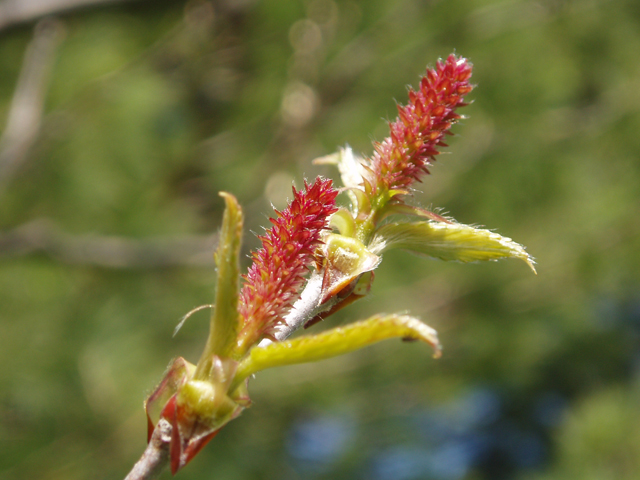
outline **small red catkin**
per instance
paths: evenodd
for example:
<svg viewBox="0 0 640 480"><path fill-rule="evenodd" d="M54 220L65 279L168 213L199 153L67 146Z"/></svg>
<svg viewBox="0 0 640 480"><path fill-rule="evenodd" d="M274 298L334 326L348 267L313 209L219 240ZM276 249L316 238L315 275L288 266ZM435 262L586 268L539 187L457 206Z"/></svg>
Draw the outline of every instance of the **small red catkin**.
<svg viewBox="0 0 640 480"><path fill-rule="evenodd" d="M245 282L241 291L239 310L243 323L243 335L257 339L270 334L274 326L278 324L296 299L304 280L304 276L310 266L314 261L314 251L319 244L322 231L328 228L328 219L337 209L335 202L338 191L332 187L332 181L318 177L312 185L305 183L305 190L299 191L293 188L293 199L289 206L281 212L276 210L276 219L270 219L274 226L263 236L259 237L263 246L252 254L253 263L244 278Z"/></svg>
<svg viewBox="0 0 640 480"><path fill-rule="evenodd" d="M428 69L417 91L409 90L409 101L406 106L398 105L398 116L395 121L390 123L390 136L381 142L374 144L374 154L367 162L368 171L364 183L366 193L371 196L390 190L404 190L414 182L420 180L420 176L429 173L428 168L435 160L439 147L445 147L444 137L461 116L456 113L457 108L467 105L464 101L464 96L474 88L469 82L472 72L472 65L464 58L459 58L452 54L444 61L439 61L434 69Z"/></svg>

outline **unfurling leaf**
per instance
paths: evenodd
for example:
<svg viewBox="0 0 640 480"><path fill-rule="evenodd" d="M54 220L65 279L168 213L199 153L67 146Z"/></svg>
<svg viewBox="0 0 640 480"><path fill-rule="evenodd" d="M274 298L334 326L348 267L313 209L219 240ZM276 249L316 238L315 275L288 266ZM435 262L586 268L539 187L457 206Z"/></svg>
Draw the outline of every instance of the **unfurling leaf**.
<svg viewBox="0 0 640 480"><path fill-rule="evenodd" d="M215 307L212 311L209 337L195 374L200 380L208 377L210 366L210 360L213 355L227 356L234 346L239 327L238 301L239 283L239 265L238 261L242 238L243 218L243 212L235 197L228 193L222 191L219 195L224 198L226 206L223 218L223 223L218 248L215 253L215 258L217 269L216 300Z"/></svg>
<svg viewBox="0 0 640 480"><path fill-rule="evenodd" d="M385 339L397 337L410 339L421 340L431 345L435 350L434 357L440 357L441 350L436 331L419 320L410 316L395 314L391 315L378 315L365 320L342 327L335 328L314 336L304 336L291 340L271 344L265 347L256 347L251 350L249 356L240 363L236 375L236 382L240 382L245 378L259 371L269 368L322 360L354 351Z"/></svg>
<svg viewBox="0 0 640 480"><path fill-rule="evenodd" d="M452 260L464 262L495 260L506 258L518 258L526 262L535 273L534 260L521 245L508 238L487 230L461 224L427 221L418 222L390 223L383 226L378 229L369 249L375 253L379 253L394 248L398 248L444 260Z"/></svg>
<svg viewBox="0 0 640 480"><path fill-rule="evenodd" d="M360 187L363 181L363 177L366 173L363 158L355 154L350 146L346 144L345 148L342 148L336 153L315 159L312 163L319 165L336 165L340 173L343 186L349 189Z"/></svg>

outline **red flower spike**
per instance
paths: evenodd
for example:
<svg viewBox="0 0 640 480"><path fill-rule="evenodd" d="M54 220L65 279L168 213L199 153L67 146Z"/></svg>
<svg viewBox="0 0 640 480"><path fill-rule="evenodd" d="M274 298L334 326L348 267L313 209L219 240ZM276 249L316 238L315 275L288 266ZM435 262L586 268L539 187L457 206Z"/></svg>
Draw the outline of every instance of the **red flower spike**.
<svg viewBox="0 0 640 480"><path fill-rule="evenodd" d="M241 291L239 312L243 321L243 326L239 341L248 346L272 333L273 327L278 324L295 299L298 292L304 281L304 275L314 260L314 250L320 243L321 232L327 228L329 216L336 211L335 201L338 191L333 188L331 180L319 178L311 185L305 183L305 191L298 191L293 187L293 200L288 207L281 212L276 211L277 218L271 220L273 227L263 236L259 237L262 242L262 248L252 254L253 263L244 279L245 283Z"/></svg>
<svg viewBox="0 0 640 480"><path fill-rule="evenodd" d="M471 64L465 59L450 55L444 62L438 61L435 69L428 69L417 91L410 89L408 94L409 102L406 106L398 105L398 116L394 122L390 123L390 136L381 143L374 144L374 155L369 161L369 178L364 180L365 191L373 196L391 190L404 190L423 175L429 173L428 166L433 163L438 152L436 147L446 146L443 140L451 127L460 117L454 110L465 105L463 97L474 88L468 81L472 72Z"/></svg>

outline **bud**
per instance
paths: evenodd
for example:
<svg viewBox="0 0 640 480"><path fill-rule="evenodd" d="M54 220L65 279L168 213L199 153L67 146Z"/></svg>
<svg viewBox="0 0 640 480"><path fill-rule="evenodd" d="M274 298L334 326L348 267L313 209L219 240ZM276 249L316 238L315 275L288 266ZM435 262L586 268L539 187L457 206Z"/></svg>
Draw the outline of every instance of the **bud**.
<svg viewBox="0 0 640 480"><path fill-rule="evenodd" d="M372 272L379 264L382 259L367 249L363 243L356 239L337 234L330 234L325 237L325 243L322 248L324 260L324 274L322 288L321 305L336 295L346 296L355 286L360 276L366 272Z"/></svg>

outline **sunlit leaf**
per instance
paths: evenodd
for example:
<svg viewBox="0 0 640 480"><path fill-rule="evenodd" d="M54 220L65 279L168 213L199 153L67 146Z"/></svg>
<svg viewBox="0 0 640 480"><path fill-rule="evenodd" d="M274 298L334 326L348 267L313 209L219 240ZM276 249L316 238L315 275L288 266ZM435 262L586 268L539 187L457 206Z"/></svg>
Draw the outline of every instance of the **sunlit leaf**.
<svg viewBox="0 0 640 480"><path fill-rule="evenodd" d="M516 258L524 260L535 273L534 260L521 245L508 238L491 231L462 224L427 221L414 222L390 223L385 225L378 229L370 247L374 253L380 253L388 249L398 248L444 260L466 262L496 260L507 258Z"/></svg>
<svg viewBox="0 0 640 480"><path fill-rule="evenodd" d="M416 318L404 315L394 314L390 315L378 315L365 320L342 327L335 328L317 335L299 337L295 339L271 344L265 347L257 347L252 349L249 356L239 364L236 377L237 382L259 371L269 368L317 361L348 353L389 338L397 337L410 339L421 340L431 345L435 350L434 357L439 357L441 351L436 331Z"/></svg>

